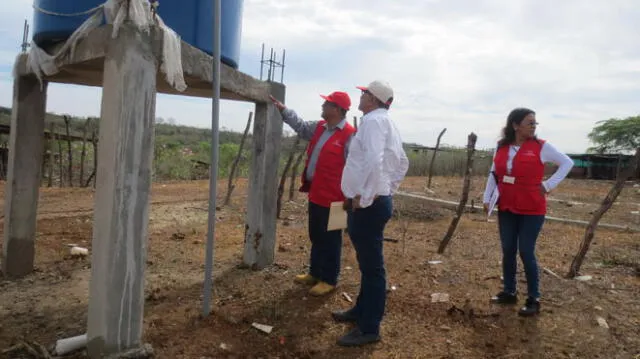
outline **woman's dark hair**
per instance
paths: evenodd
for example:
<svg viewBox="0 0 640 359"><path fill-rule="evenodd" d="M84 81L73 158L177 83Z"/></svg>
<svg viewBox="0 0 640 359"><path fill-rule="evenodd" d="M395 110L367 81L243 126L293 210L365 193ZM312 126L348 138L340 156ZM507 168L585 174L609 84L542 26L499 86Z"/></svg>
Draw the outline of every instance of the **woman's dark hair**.
<svg viewBox="0 0 640 359"><path fill-rule="evenodd" d="M526 108L516 108L509 113L506 124L502 131L502 137L498 143L498 147L509 145L515 142L515 131L513 127L514 124L519 125L524 119L524 118L530 114L536 114L533 110Z"/></svg>

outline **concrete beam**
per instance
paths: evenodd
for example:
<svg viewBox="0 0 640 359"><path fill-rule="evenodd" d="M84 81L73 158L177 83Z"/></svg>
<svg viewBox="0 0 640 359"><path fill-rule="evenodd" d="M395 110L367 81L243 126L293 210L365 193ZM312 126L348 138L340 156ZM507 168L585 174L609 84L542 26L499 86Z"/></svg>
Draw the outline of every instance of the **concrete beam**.
<svg viewBox="0 0 640 359"><path fill-rule="evenodd" d="M112 25L104 25L90 32L87 37L79 41L72 56L63 56L57 63L60 72L46 78L51 82L92 86L102 86L102 76L103 66L108 44L111 40ZM212 57L204 52L182 41L181 46L181 59L186 83L188 87L185 92L179 92L170 87L165 80L162 72L157 73L157 91L160 93L212 98ZM225 99L255 102L268 102L269 88L269 82L261 81L221 63L221 98ZM162 59L163 37L158 28L153 28L151 32L150 41L153 52L157 59ZM23 75L31 73L27 70L27 54L22 54L18 62L18 73ZM63 45L58 45L44 50L51 54L57 52Z"/></svg>
<svg viewBox="0 0 640 359"><path fill-rule="evenodd" d="M100 358L105 354L119 353L140 346L143 327L144 295L144 275L146 263L149 201L153 152L157 62L148 35L141 33L132 26L125 24L118 37L107 45L104 68L97 178L92 249L92 271L90 285L88 324L88 352L91 358Z"/></svg>
<svg viewBox="0 0 640 359"><path fill-rule="evenodd" d="M35 252L36 218L41 176L41 168L44 145L44 122L46 107L46 101L47 83L40 84L34 76L17 76L14 81L14 88L8 164L8 173L5 194L5 203L4 236L2 256L2 272L9 277L22 277L33 272Z"/></svg>
<svg viewBox="0 0 640 359"><path fill-rule="evenodd" d="M257 270L261 269L274 262L276 238L278 167L280 155L282 132L283 126L281 116L277 109L270 103L256 104L255 118L253 134L253 147L248 199L243 264ZM271 87L272 95L284 103L285 91L285 86L273 83Z"/></svg>

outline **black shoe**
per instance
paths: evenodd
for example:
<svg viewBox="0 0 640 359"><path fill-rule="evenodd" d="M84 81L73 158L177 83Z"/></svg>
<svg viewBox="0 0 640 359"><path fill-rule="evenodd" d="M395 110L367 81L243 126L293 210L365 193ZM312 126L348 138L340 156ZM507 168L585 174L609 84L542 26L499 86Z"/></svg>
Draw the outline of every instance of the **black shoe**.
<svg viewBox="0 0 640 359"><path fill-rule="evenodd" d="M358 328L355 328L347 334L342 337L338 339L337 344L341 346L350 347L363 345L377 342L381 340L380 334L365 334L361 332Z"/></svg>
<svg viewBox="0 0 640 359"><path fill-rule="evenodd" d="M525 306L520 309L518 313L521 316L530 317L528 316L533 316L539 314L540 310L540 303L537 299L529 297L526 301Z"/></svg>
<svg viewBox="0 0 640 359"><path fill-rule="evenodd" d="M345 323L350 322L356 322L357 319L355 314L354 314L352 310L349 310L345 311L336 311L331 313L333 319L337 322Z"/></svg>
<svg viewBox="0 0 640 359"><path fill-rule="evenodd" d="M517 304L518 298L517 299L517 294L512 294L502 291L495 296L491 298L491 302L496 304L500 304L509 305Z"/></svg>

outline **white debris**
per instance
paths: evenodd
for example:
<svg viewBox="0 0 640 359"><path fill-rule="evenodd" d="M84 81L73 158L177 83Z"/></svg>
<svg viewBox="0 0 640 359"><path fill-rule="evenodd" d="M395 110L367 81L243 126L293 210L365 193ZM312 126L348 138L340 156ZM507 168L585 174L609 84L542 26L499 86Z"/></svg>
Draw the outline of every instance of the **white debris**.
<svg viewBox="0 0 640 359"><path fill-rule="evenodd" d="M431 260L427 262L429 263L428 264L434 265L436 264L440 264L444 262L440 260Z"/></svg>
<svg viewBox="0 0 640 359"><path fill-rule="evenodd" d="M609 329L609 326L605 319L601 317L597 317L596 319L599 326L605 328L605 329Z"/></svg>
<svg viewBox="0 0 640 359"><path fill-rule="evenodd" d="M88 255L88 249L86 248L74 246L75 247L71 247L70 252L72 256L76 256L83 257Z"/></svg>
<svg viewBox="0 0 640 359"><path fill-rule="evenodd" d="M273 326L257 323L253 322L255 323L252 323L252 327L253 327L267 334L269 334L272 332L273 328Z"/></svg>
<svg viewBox="0 0 640 359"><path fill-rule="evenodd" d="M575 280L580 281L588 281L592 279L592 276L590 275L581 275L583 276L578 276L574 278Z"/></svg>
<svg viewBox="0 0 640 359"><path fill-rule="evenodd" d="M351 297L345 292L343 292L342 295L346 301L347 300L349 303L353 303L353 301Z"/></svg>
<svg viewBox="0 0 640 359"><path fill-rule="evenodd" d="M431 301L432 303L447 302L449 301L449 294L445 293L432 293L431 296Z"/></svg>

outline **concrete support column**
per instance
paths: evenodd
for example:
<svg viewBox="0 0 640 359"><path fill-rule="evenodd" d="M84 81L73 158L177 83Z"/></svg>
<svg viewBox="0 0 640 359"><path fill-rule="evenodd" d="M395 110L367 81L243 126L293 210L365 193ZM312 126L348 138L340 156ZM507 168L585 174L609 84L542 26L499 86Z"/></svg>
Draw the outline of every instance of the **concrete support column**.
<svg viewBox="0 0 640 359"><path fill-rule="evenodd" d="M37 208L41 178L41 168L43 153L47 83L40 83L35 76L20 76L14 79L13 106L12 110L8 170L5 194L5 207L3 251L1 260L3 273L9 277L22 277L31 273L34 267L36 223Z"/></svg>
<svg viewBox="0 0 640 359"><path fill-rule="evenodd" d="M154 136L157 61L154 57L150 35L141 32L129 24L124 24L117 38L112 40L108 45L104 66L102 100L92 250L92 261L88 321L88 352L91 358L99 358L106 354L113 354L140 347L143 327L144 293L144 278L147 250L148 218Z"/></svg>
<svg viewBox="0 0 640 359"><path fill-rule="evenodd" d="M253 137L252 163L251 163L245 237L245 243L243 259L244 264L254 269L261 269L273 263L275 254L277 214L276 209L277 197L278 173L283 126L280 113L271 103L257 103L256 107ZM285 87L277 83L271 83L271 94L284 103Z"/></svg>

